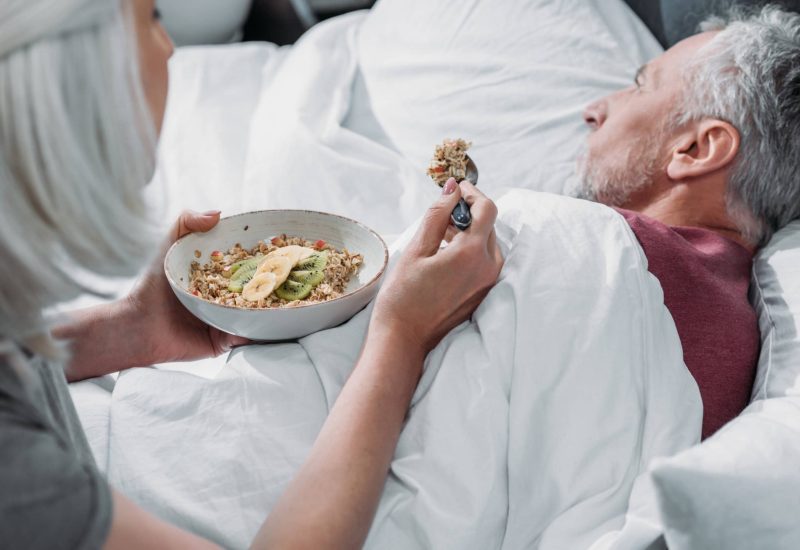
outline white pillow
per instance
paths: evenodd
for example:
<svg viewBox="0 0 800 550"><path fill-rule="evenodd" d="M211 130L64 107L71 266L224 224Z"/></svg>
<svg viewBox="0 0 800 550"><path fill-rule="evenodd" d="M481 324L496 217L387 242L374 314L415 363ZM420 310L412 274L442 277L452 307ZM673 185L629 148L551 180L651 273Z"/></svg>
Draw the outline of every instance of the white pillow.
<svg viewBox="0 0 800 550"><path fill-rule="evenodd" d="M794 550L800 547L800 335L800 221L795 221L775 235L769 244L756 256L753 271L752 299L758 313L762 340L762 347L751 405L739 416L702 444L655 465L652 473L656 487L668 546L672 550L696 548L722 548L729 550L761 548Z"/></svg>
<svg viewBox="0 0 800 550"><path fill-rule="evenodd" d="M656 486L667 545L672 550L708 549L743 550L763 549L778 550L795 550L800 548L800 422L800 395L755 401L739 416L702 444L653 466L652 475Z"/></svg>
<svg viewBox="0 0 800 550"><path fill-rule="evenodd" d="M759 317L759 324L762 336L762 346L757 375L752 396L754 400L791 395L800 395L800 322L800 220L796 220L778 232L757 256L754 263L753 274L752 300Z"/></svg>
<svg viewBox="0 0 800 550"><path fill-rule="evenodd" d="M629 85L637 68L662 50L647 29L621 0L405 0L382 0L377 3L360 30L357 45L360 66L375 117L396 148L418 166L427 166L435 145L445 138L461 137L474 142L471 154L479 166L481 188L491 191L503 186L562 192L573 178L575 159L587 133L581 114L586 105L599 97Z"/></svg>

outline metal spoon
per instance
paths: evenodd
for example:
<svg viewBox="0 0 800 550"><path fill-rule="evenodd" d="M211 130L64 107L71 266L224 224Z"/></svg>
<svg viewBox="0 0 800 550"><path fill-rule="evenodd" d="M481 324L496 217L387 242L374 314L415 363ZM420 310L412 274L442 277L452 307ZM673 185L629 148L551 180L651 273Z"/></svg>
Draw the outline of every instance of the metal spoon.
<svg viewBox="0 0 800 550"><path fill-rule="evenodd" d="M472 219L469 207L465 200L462 198L453 210L451 216L452 223L460 230L465 230L470 226ZM466 154L466 180L470 181L473 185L477 185L478 177L478 170L473 160Z"/></svg>

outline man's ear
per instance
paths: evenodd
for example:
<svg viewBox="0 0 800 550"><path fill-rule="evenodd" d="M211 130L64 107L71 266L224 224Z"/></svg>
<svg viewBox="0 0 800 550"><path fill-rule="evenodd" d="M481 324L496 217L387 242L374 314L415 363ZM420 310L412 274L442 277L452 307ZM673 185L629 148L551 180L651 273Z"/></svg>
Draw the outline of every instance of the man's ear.
<svg viewBox="0 0 800 550"><path fill-rule="evenodd" d="M680 137L674 148L673 152L667 167L667 174L670 179L677 181L700 177L724 168L730 165L738 152L740 144L740 136L735 127L725 121L714 119L705 119L687 129Z"/></svg>

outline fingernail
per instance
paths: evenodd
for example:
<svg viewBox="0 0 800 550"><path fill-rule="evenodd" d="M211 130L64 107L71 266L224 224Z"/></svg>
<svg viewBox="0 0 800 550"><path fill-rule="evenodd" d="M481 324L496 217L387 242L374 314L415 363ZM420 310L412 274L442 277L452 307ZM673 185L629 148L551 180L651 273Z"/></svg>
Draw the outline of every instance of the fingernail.
<svg viewBox="0 0 800 550"><path fill-rule="evenodd" d="M442 190L443 195L447 195L452 194L455 190L457 186L456 180L453 178L449 178L443 187L443 192Z"/></svg>
<svg viewBox="0 0 800 550"><path fill-rule="evenodd" d="M210 210L202 213L203 216L207 217L219 215L222 212L219 210Z"/></svg>

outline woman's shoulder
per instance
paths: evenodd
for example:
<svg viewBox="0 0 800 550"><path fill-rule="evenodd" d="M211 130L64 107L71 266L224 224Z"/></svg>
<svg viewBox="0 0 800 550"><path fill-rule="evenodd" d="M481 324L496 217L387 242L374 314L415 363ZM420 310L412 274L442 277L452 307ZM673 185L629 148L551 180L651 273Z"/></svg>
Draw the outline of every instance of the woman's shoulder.
<svg viewBox="0 0 800 550"><path fill-rule="evenodd" d="M16 548L101 547L105 539L111 522L111 497L108 485L93 463L82 458L74 443L54 420L60 412L52 407L54 392L67 391L65 380L62 388L49 387L58 385L58 377L49 380L49 370L57 368L13 345L0 341L0 462L3 466L0 471L0 524L4 544Z"/></svg>

